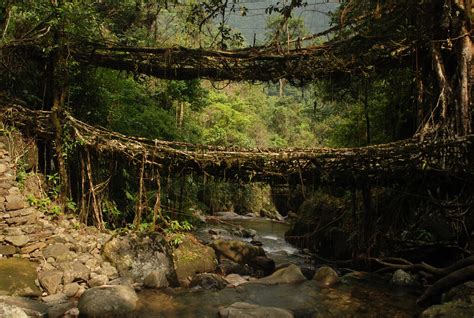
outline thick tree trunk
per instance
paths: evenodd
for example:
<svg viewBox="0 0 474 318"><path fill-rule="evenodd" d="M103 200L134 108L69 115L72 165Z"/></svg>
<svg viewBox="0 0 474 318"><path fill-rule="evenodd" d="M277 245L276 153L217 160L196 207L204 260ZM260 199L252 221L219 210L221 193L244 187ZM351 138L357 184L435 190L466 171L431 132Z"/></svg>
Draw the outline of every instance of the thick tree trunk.
<svg viewBox="0 0 474 318"><path fill-rule="evenodd" d="M427 75L425 83L429 83L429 75L436 79L432 86L423 85L423 81L417 74L418 98L419 102L423 102L426 110L422 115L423 124L422 134L442 129L449 136L463 136L472 132L471 124L470 105L471 101L470 86L470 80L472 64L472 41L470 35L472 31L472 23L470 18L471 10L471 0L444 0L433 3L433 12L440 14L433 17L433 37L430 48L431 52L432 74ZM418 75L420 70L420 62L417 55L416 65ZM421 99L423 95L432 97L431 101ZM425 106L430 103L432 107Z"/></svg>
<svg viewBox="0 0 474 318"><path fill-rule="evenodd" d="M441 52L441 44L435 42L432 47L432 51L433 65L437 80L438 80L439 91L438 100L435 108L440 108L439 116L439 120L434 120L442 125L448 125L448 129L452 130L454 128L449 121L452 118L450 108L452 106L452 102L450 97L452 96L452 90L448 80L448 77ZM434 127L430 127L435 129L439 128L439 125L435 125ZM432 114L432 116L436 116L436 114Z"/></svg>
<svg viewBox="0 0 474 318"><path fill-rule="evenodd" d="M457 52L458 67L459 85L456 98L457 106L459 110L457 114L457 130L463 135L471 133L470 102L470 79L473 55L473 43L471 39L472 24L471 20L471 0L461 0L458 5L462 8L464 8L464 13L465 19L459 22L460 23L459 38L457 41Z"/></svg>
<svg viewBox="0 0 474 318"><path fill-rule="evenodd" d="M2 42L5 38L9 26L11 15L11 6L12 4L10 0L6 0L4 4L0 7L0 28L1 40Z"/></svg>

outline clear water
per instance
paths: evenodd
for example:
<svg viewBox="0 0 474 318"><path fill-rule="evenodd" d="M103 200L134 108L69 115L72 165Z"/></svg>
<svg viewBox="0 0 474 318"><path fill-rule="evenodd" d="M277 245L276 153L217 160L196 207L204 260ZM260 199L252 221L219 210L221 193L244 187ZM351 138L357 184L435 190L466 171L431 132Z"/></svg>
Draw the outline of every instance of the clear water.
<svg viewBox="0 0 474 318"><path fill-rule="evenodd" d="M310 267L309 259L302 254L299 250L284 240L285 233L289 228L289 224L275 221L263 218L256 218L240 217L238 218L231 218L212 220L204 226L198 229L196 234L202 241L211 241L211 234L208 233L210 229L222 229L227 231L230 235L220 235L225 239L232 239L250 242L252 239L248 238L243 238L232 234L232 228L239 226L249 229L253 229L258 233L253 239L263 243L262 247L265 251L268 257L274 260L277 266L280 264L293 263L306 267Z"/></svg>
<svg viewBox="0 0 474 318"><path fill-rule="evenodd" d="M252 284L239 286L235 288L228 288L218 291L195 290L189 289L144 290L139 293L140 305L136 317L218 317L219 308L228 306L236 302L246 302L266 306L277 307L291 310L298 317L311 317L315 318L334 317L354 317L358 318L373 317L417 317L421 310L415 302L419 294L417 290L395 288L388 283L388 279L366 274L361 274L342 279L341 282L330 288L322 288L313 281L308 281L301 283L270 286ZM272 221L264 219L240 218L234 219L217 220L197 230L197 236L205 241L211 241L210 229L226 229L229 233L228 238L237 239L243 239L231 234L231 229L237 225L256 230L257 234L256 239L263 243L263 247L269 256L278 264L291 262L306 266L310 265L307 259L296 248L284 241L284 233L289 228L287 224Z"/></svg>
<svg viewBox="0 0 474 318"><path fill-rule="evenodd" d="M241 285L236 288L228 288L218 291L165 290L161 291L151 290L145 290L139 293L141 304L136 317L218 317L219 308L228 306L236 302L246 302L260 305L287 309L292 311L296 317L335 317L354 317L358 318L373 317L417 317L422 309L415 304L416 296L406 291L398 291L383 283L371 278L366 280L354 281L337 285L333 288L319 288L314 281L308 281L303 283L267 286L253 284L249 285Z"/></svg>

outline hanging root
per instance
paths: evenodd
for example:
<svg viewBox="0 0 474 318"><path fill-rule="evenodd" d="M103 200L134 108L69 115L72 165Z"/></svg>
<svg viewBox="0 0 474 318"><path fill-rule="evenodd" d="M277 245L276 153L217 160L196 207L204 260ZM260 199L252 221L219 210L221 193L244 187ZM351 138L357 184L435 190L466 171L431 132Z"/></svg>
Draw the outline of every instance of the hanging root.
<svg viewBox="0 0 474 318"><path fill-rule="evenodd" d="M401 264L390 263L386 261L378 259L375 259L376 262L389 268L396 269L401 269L409 271L415 271L429 273L436 277L442 277L432 284L416 302L420 305L426 306L431 304L440 302L442 294L452 288L467 281L474 279L474 256L470 256L459 261L445 268L439 268L423 263L415 264L405 261Z"/></svg>
<svg viewBox="0 0 474 318"><path fill-rule="evenodd" d="M470 280L474 279L474 265L470 265L462 268L451 273L440 279L427 289L425 292L416 302L420 305L428 305L440 302L442 293L458 285Z"/></svg>

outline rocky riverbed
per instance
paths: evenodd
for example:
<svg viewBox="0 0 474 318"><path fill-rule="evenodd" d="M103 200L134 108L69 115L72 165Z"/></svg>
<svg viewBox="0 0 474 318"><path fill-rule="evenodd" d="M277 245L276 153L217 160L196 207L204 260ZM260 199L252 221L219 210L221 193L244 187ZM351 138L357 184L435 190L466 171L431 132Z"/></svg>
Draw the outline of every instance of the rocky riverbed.
<svg viewBox="0 0 474 318"><path fill-rule="evenodd" d="M112 232L100 232L95 228L81 225L73 215L52 216L29 206L16 181L15 167L5 141L0 143L0 317L35 317L187 317L408 317L416 316L423 310L414 303L420 289L416 278L406 273L383 277L356 272L339 277L338 272L328 267L309 268L296 261L290 264L272 259L270 251L259 246L280 239L278 235L262 235L240 223L230 229L233 237L226 236L219 228L206 230L209 239L205 243L189 234L177 248L171 248L162 235L156 233ZM472 298L461 300L454 291L445 307L433 306L423 313L424 317L472 316ZM465 284L469 292L463 291L460 295L473 294L474 286Z"/></svg>

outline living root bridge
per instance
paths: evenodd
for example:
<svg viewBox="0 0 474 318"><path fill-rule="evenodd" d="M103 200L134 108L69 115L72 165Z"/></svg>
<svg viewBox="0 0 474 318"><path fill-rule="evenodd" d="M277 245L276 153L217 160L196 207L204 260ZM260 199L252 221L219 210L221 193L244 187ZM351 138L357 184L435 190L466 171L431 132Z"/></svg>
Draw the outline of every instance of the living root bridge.
<svg viewBox="0 0 474 318"><path fill-rule="evenodd" d="M202 173L219 178L233 180L276 182L316 182L328 184L349 185L357 181L388 182L411 179L416 175L431 176L436 177L442 175L454 176L467 179L474 175L473 154L474 135L445 139L428 138L424 139L416 138L380 145L358 148L256 149L227 148L131 137L101 128L93 127L74 118L69 114L65 114L65 123L72 131L79 145L106 155L118 155L140 166L157 167L166 171L180 173ZM49 111L35 111L16 105L1 108L0 113L4 122L17 127L28 133L52 140L53 134L50 126Z"/></svg>

